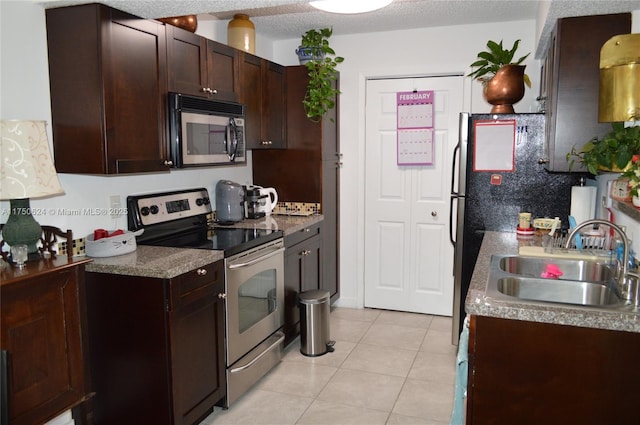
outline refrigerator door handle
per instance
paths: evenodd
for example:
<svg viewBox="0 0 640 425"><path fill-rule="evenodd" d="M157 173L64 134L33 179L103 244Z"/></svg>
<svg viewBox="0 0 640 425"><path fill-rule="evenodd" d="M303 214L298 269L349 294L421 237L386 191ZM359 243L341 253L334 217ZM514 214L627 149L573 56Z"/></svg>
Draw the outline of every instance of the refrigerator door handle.
<svg viewBox="0 0 640 425"><path fill-rule="evenodd" d="M449 231L450 241L454 248L455 250L456 246L456 241L454 238L453 216L453 210L454 200L458 200L458 198L457 197L452 195L450 199L449 216Z"/></svg>
<svg viewBox="0 0 640 425"><path fill-rule="evenodd" d="M460 150L460 143L458 143L454 149L453 153L451 179L451 194L455 194L459 193L456 190L455 186L456 168L456 163L459 158L458 152L459 154Z"/></svg>

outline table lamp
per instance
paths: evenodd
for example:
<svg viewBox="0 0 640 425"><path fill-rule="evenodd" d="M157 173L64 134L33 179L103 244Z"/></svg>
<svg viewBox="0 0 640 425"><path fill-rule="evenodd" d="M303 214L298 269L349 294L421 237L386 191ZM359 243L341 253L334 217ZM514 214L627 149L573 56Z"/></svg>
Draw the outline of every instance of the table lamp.
<svg viewBox="0 0 640 425"><path fill-rule="evenodd" d="M0 120L0 200L10 200L10 214L6 223L2 229L2 239L10 246L23 244L28 246L29 259L39 258L39 254L36 245L40 238L42 233L41 227L32 215L32 211L30 207L30 198L39 198L64 193L57 176L51 156L45 121L7 120Z"/></svg>

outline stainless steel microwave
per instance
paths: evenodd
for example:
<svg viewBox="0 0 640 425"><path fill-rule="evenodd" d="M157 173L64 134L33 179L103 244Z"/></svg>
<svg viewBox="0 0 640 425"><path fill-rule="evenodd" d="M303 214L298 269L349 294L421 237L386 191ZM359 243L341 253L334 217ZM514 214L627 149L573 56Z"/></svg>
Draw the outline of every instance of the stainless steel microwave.
<svg viewBox="0 0 640 425"><path fill-rule="evenodd" d="M178 168L204 166L242 164L246 163L245 124L245 106L236 102L216 101L175 93L168 93L169 140L169 150L174 166Z"/></svg>

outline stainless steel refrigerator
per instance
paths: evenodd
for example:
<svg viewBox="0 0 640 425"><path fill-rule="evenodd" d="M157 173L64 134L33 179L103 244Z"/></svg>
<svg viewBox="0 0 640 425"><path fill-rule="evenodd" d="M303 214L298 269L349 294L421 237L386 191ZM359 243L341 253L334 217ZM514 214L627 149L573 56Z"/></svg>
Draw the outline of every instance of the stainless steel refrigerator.
<svg viewBox="0 0 640 425"><path fill-rule="evenodd" d="M568 173L550 173L543 167L545 114L478 114L460 113L459 141L454 153L451 188L450 223L450 238L454 248L454 294L452 343L457 344L465 315L465 302L471 279L485 231L513 232L515 238L519 212L531 212L533 217L560 217L564 226L570 211L571 186L576 185L580 175ZM514 139L511 153L497 151L483 125L497 121L506 124L509 120L516 121L512 124ZM492 157L508 156L512 154L511 169L498 167L497 171L473 171L492 167L477 166L481 160L491 162ZM482 139L475 136L483 129Z"/></svg>

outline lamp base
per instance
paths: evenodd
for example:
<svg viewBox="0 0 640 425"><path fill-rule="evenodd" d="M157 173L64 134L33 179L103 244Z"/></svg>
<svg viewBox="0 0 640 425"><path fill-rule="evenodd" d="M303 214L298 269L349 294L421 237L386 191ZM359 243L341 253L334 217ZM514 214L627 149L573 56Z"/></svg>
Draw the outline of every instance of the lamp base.
<svg viewBox="0 0 640 425"><path fill-rule="evenodd" d="M6 223L2 229L2 235L5 242L10 246L22 244L27 245L29 260L40 259L40 254L36 245L41 238L42 230L38 223L31 214L30 202L28 198L22 199L14 199L10 200L10 214Z"/></svg>

